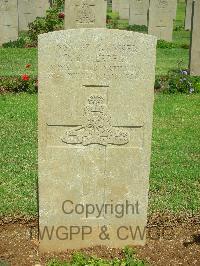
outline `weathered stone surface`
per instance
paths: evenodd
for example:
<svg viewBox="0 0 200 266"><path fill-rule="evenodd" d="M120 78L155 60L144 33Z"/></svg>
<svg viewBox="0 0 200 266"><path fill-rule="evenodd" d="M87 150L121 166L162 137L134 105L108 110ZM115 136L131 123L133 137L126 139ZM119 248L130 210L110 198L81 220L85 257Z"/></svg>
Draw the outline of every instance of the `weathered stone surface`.
<svg viewBox="0 0 200 266"><path fill-rule="evenodd" d="M149 6L149 0L130 0L130 10L129 25L146 25L147 27L148 22L148 18L147 18Z"/></svg>
<svg viewBox="0 0 200 266"><path fill-rule="evenodd" d="M119 4L120 0L112 0L112 11L115 12L119 12Z"/></svg>
<svg viewBox="0 0 200 266"><path fill-rule="evenodd" d="M173 13L173 17L175 21L177 13L177 8L178 4L177 0L174 0L174 6L172 11Z"/></svg>
<svg viewBox="0 0 200 266"><path fill-rule="evenodd" d="M168 41L172 41L173 25L174 13L173 15L174 5L174 0L151 0L150 2L149 15L149 20L148 33L152 35L154 35L159 39L165 40Z"/></svg>
<svg viewBox="0 0 200 266"><path fill-rule="evenodd" d="M122 19L129 19L130 5L130 0L122 0L120 1L119 2L119 17Z"/></svg>
<svg viewBox="0 0 200 266"><path fill-rule="evenodd" d="M156 55L156 41L155 37L137 33L124 31L103 29L73 29L64 31L48 33L39 36L39 195L40 231L41 237L45 227L52 232L52 237L49 241L46 233L40 241L40 251L46 251L50 250L54 251L85 247L96 245L106 245L112 247L123 247L128 244L145 244L145 237L139 237L139 229L143 235L147 220L147 213L151 144L153 99L154 95L154 83ZM87 218L86 213L78 214L74 211L70 215L71 208L75 208L76 204L81 204L76 211L81 212L82 207L86 208L90 203L90 213ZM101 240L101 230L104 225L108 228L109 239ZM132 230L136 233L135 240L131 239L131 232L123 226L132 226ZM116 212L120 213L124 205L125 214L120 218L116 216ZM80 231L70 239L70 229ZM102 207L102 213L98 215L97 206ZM80 230L85 230L88 234L83 237ZM134 204L129 206L125 203ZM107 209L104 204L108 204ZM121 208L119 204L124 204Z"/></svg>
<svg viewBox="0 0 200 266"><path fill-rule="evenodd" d="M19 31L23 31L28 30L28 24L31 22L33 22L36 16L35 15L35 0L20 0L19 2L18 0L18 5L19 23Z"/></svg>
<svg viewBox="0 0 200 266"><path fill-rule="evenodd" d="M28 24L32 22L37 18L35 17L43 17L46 15L46 11L49 9L50 5L50 1L48 0L20 0L19 2L18 0L18 5L19 23L19 31L23 31L28 30Z"/></svg>
<svg viewBox="0 0 200 266"><path fill-rule="evenodd" d="M192 26L192 39L191 43L190 60L190 71L191 75L198 76L200 76L200 2L199 0L197 1L198 0L194 1L193 19Z"/></svg>
<svg viewBox="0 0 200 266"><path fill-rule="evenodd" d="M46 15L46 11L50 8L51 1L47 0L35 0L35 5L36 5L35 7L36 9L35 13L35 17L44 17Z"/></svg>
<svg viewBox="0 0 200 266"><path fill-rule="evenodd" d="M105 0L66 0L65 3L65 29L84 28L102 28L106 27L106 21L107 1Z"/></svg>
<svg viewBox="0 0 200 266"><path fill-rule="evenodd" d="M185 30L191 30L192 14L192 10L193 0L186 0L186 9L185 24Z"/></svg>
<svg viewBox="0 0 200 266"><path fill-rule="evenodd" d="M18 37L18 19L17 4L17 0L0 0L0 45L4 44L3 43L16 40Z"/></svg>

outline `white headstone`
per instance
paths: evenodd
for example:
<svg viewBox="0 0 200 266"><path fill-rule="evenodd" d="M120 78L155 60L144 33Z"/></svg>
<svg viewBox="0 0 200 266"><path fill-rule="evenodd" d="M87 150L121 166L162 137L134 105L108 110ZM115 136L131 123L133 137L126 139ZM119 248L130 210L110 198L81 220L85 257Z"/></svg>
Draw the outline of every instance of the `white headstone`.
<svg viewBox="0 0 200 266"><path fill-rule="evenodd" d="M126 31L102 29L74 29L63 31L53 32L39 36L39 173L40 251L60 251L68 249L88 247L98 245L106 245L110 247L123 247L129 244L144 245L147 216L151 144L153 106L156 54L156 38L143 34ZM136 234L134 240L128 231L129 225ZM51 237L51 241L45 231L49 230ZM104 231L109 235L106 241Z"/></svg>
<svg viewBox="0 0 200 266"><path fill-rule="evenodd" d="M0 45L4 44L3 43L16 40L18 37L18 17L17 4L17 0L0 0Z"/></svg>
<svg viewBox="0 0 200 266"><path fill-rule="evenodd" d="M186 9L185 24L185 30L191 30L192 14L192 12L193 0L187 0L186 3Z"/></svg>
<svg viewBox="0 0 200 266"><path fill-rule="evenodd" d="M150 3L149 14L149 18L148 33L152 35L154 35L159 39L161 39L167 41L172 41L173 29L173 22L174 16L173 12L174 8L174 0L151 0Z"/></svg>
<svg viewBox="0 0 200 266"><path fill-rule="evenodd" d="M119 15L120 19L129 19L130 5L130 0L122 0L120 1L119 2Z"/></svg>
<svg viewBox="0 0 200 266"><path fill-rule="evenodd" d="M149 0L130 0L130 10L129 25L146 25L147 27L148 21L148 14L149 4Z"/></svg>
<svg viewBox="0 0 200 266"><path fill-rule="evenodd" d="M65 29L82 28L102 28L106 27L106 19L107 5L107 1L105 0L66 0L65 3Z"/></svg>

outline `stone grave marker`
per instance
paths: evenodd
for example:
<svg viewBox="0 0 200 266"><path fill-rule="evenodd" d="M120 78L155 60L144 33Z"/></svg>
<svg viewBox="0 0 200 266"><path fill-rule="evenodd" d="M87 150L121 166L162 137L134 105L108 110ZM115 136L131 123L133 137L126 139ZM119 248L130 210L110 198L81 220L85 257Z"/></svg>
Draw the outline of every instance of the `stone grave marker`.
<svg viewBox="0 0 200 266"><path fill-rule="evenodd" d="M3 43L16 40L18 37L18 17L17 4L17 0L0 0L0 45L4 44Z"/></svg>
<svg viewBox="0 0 200 266"><path fill-rule="evenodd" d="M107 5L107 1L105 0L66 0L65 3L65 29L82 28L102 28L106 27L106 19Z"/></svg>
<svg viewBox="0 0 200 266"><path fill-rule="evenodd" d="M51 2L50 0L35 0L35 18L38 17L44 17L46 15L46 11L50 8Z"/></svg>
<svg viewBox="0 0 200 266"><path fill-rule="evenodd" d="M18 5L19 23L19 31L23 31L28 30L28 24L34 21L35 17L35 0L20 0L19 2L18 0Z"/></svg>
<svg viewBox="0 0 200 266"><path fill-rule="evenodd" d="M192 35L190 53L190 74L194 76L200 76L200 1L198 0L197 0L195 1L194 2L193 16L192 29Z"/></svg>
<svg viewBox="0 0 200 266"><path fill-rule="evenodd" d="M174 0L174 6L173 11L173 15L174 21L176 18L177 12L177 8L178 4L177 0Z"/></svg>
<svg viewBox="0 0 200 266"><path fill-rule="evenodd" d="M148 22L148 18L149 0L130 0L130 10L129 25L146 25L147 27Z"/></svg>
<svg viewBox="0 0 200 266"><path fill-rule="evenodd" d="M147 221L147 215L149 180L154 89L154 83L156 56L156 38L148 35L125 31L102 29L73 29L64 31L53 32L39 36L39 198L40 232L40 251L56 251L100 245L105 245L111 247L123 247L129 244L143 245L145 241L145 229ZM131 231L135 234L135 238L131 238Z"/></svg>
<svg viewBox="0 0 200 266"><path fill-rule="evenodd" d="M174 16L173 12L174 8L174 0L151 0L150 3L149 14L149 18L148 33L152 35L154 35L159 39L165 40L168 41L172 41L173 27L173 22Z"/></svg>
<svg viewBox="0 0 200 266"><path fill-rule="evenodd" d="M130 5L130 0L122 0L120 1L119 2L119 15L120 19L129 19Z"/></svg>
<svg viewBox="0 0 200 266"><path fill-rule="evenodd" d="M119 1L121 0L112 0L112 11L115 12L119 12Z"/></svg>
<svg viewBox="0 0 200 266"><path fill-rule="evenodd" d="M185 30L191 30L192 14L192 12L193 0L187 0L186 3L186 9L185 24Z"/></svg>

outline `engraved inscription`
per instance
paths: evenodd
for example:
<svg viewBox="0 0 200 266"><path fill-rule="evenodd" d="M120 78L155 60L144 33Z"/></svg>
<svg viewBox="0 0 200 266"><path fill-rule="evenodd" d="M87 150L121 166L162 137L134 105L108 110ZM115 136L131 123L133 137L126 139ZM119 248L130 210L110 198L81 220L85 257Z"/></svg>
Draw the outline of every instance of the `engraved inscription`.
<svg viewBox="0 0 200 266"><path fill-rule="evenodd" d="M168 5L168 1L164 0L159 0L158 3L158 8L166 8Z"/></svg>
<svg viewBox="0 0 200 266"><path fill-rule="evenodd" d="M9 5L8 0L4 0L0 2L0 11L7 11L9 7Z"/></svg>
<svg viewBox="0 0 200 266"><path fill-rule="evenodd" d="M107 106L104 102L104 97L100 96L93 95L89 97L88 102L84 109L84 113L85 123L81 126L79 126L72 130L66 132L64 137L62 139L63 142L69 144L81 144L85 146L92 144L97 144L107 146L108 144L117 145L126 145L129 141L129 134L127 131L113 127L112 128L111 121L111 117L108 110Z"/></svg>
<svg viewBox="0 0 200 266"><path fill-rule="evenodd" d="M89 4L87 0L83 0L79 7L77 8L76 21L78 23L82 24L86 24L95 23L95 16L94 5Z"/></svg>

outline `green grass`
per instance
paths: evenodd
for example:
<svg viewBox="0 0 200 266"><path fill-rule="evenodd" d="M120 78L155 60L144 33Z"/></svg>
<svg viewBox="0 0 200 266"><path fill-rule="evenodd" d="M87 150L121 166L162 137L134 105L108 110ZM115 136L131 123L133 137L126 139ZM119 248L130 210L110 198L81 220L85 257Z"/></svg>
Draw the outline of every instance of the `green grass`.
<svg viewBox="0 0 200 266"><path fill-rule="evenodd" d="M151 187L151 203L150 205L152 210L164 210L168 209L175 212L179 211L198 210L200 205L200 147L199 143L200 135L200 125L199 121L200 117L200 95L164 95L160 94L156 96L154 112L152 160L151 169L151 177L150 181Z"/></svg>
<svg viewBox="0 0 200 266"><path fill-rule="evenodd" d="M189 61L189 51L188 49L174 48L170 49L166 49L158 48L157 51L157 55L156 74L159 75L165 75L167 74L169 70L176 69L180 66L185 69L189 68L188 67Z"/></svg>
<svg viewBox="0 0 200 266"><path fill-rule="evenodd" d="M12 76L21 75L25 73L35 76L37 75L37 49L33 48L27 49L8 48L6 49L0 48L0 76ZM177 68L179 62L182 61L182 68L188 68L189 60L189 49L184 49L180 48L164 49L157 48L157 58L156 75L165 75L169 72L167 71ZM182 29L178 31L174 31L173 36L173 40L176 44L180 45L189 45L190 41L190 32L189 32ZM184 26L185 8L185 3L181 2L183 3L179 3L178 8L177 16L174 27L178 26L183 27ZM125 29L128 25L128 20L119 20L119 29ZM29 70L25 69L25 64L30 64L32 65Z"/></svg>
<svg viewBox="0 0 200 266"><path fill-rule="evenodd" d="M0 48L0 76L17 76L21 75L25 73L29 74L32 76L37 76L37 49L33 48L24 49L22 48ZM25 67L27 64L31 64L31 68L27 70Z"/></svg>
<svg viewBox="0 0 200 266"><path fill-rule="evenodd" d="M151 187L150 207L151 211L166 210L178 212L196 209L200 206L200 181L199 177L200 167L200 147L199 143L200 135L200 125L199 121L200 113L200 95L166 95L160 94L156 96L154 111L154 122L153 143L151 173L151 177L150 181ZM0 130L0 178L1 182L0 191L0 215L16 214L37 215L37 202L36 198L37 184L37 95L24 94L10 95L0 95L0 121L1 125Z"/></svg>
<svg viewBox="0 0 200 266"><path fill-rule="evenodd" d="M22 94L18 95L0 95L0 165L0 216L3 214L29 214L35 215L37 211L36 190L37 166L37 127L36 123L37 119L37 95Z"/></svg>
<svg viewBox="0 0 200 266"><path fill-rule="evenodd" d="M200 95L168 95L158 94L156 98L154 110L154 121L153 144L151 174L150 207L151 211L167 210L177 212L192 210L197 210L200 204L200 183L199 179L200 165L200 147L199 143L200 135L200 124L198 123L200 115ZM20 94L14 95L10 94L8 95L0 95L0 166L0 215L18 214L33 215L37 214L37 103L37 95ZM0 48L0 76L14 76L26 73L34 76L37 75L37 49L6 49ZM162 48L157 48L157 60L156 73L160 75L165 75L169 70L177 68L180 61L183 68L187 68L189 59L189 49L175 48L170 49ZM180 45L189 43L189 32L182 30L174 32L174 41ZM179 3L179 7L175 26L183 27L184 15L184 3ZM31 69L25 69L25 64L31 64ZM127 21L120 21L121 25L127 26Z"/></svg>

